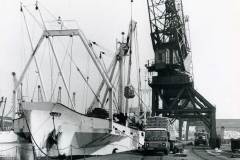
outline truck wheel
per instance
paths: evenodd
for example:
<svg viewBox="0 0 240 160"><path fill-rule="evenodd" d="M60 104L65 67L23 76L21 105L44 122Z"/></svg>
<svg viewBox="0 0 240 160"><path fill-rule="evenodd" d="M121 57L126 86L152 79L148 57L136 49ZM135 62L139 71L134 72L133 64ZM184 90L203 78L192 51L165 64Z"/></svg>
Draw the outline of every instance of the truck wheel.
<svg viewBox="0 0 240 160"><path fill-rule="evenodd" d="M173 151L174 155L175 154L179 152L178 148L174 148Z"/></svg>
<svg viewBox="0 0 240 160"><path fill-rule="evenodd" d="M164 150L164 154L167 155L168 155L168 150L166 150L168 149Z"/></svg>
<svg viewBox="0 0 240 160"><path fill-rule="evenodd" d="M183 149L180 149L179 152L182 153L183 153Z"/></svg>

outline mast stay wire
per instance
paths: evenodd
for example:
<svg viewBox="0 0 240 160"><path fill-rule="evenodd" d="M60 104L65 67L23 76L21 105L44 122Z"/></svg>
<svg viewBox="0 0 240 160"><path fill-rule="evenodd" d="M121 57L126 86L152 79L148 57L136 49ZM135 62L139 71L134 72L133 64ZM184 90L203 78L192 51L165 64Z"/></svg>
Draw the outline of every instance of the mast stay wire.
<svg viewBox="0 0 240 160"><path fill-rule="evenodd" d="M30 33L29 28L27 24L27 22L25 14L22 8L22 7L21 5L21 10L24 20L24 21L26 28L28 36L28 37L30 44L32 52L33 52L34 49L33 44ZM36 58L34 55L34 60L36 67L39 77L40 83L42 87L44 98L46 102L46 95L42 79L38 63Z"/></svg>
<svg viewBox="0 0 240 160"><path fill-rule="evenodd" d="M41 18L42 22L42 24L37 20L39 19L35 19L37 18L30 12L26 6L23 6L26 10L36 22L39 26L40 28L44 30L45 28L46 30L46 26L43 20L43 18L41 12L38 7L38 1L35 5L35 9L39 11L39 14ZM61 76L64 80L63 75L61 75ZM90 48L93 50L93 49L91 46ZM51 46L51 48L53 48L52 45ZM101 64L102 68L105 68L102 66ZM85 39L87 38L85 37L84 37ZM97 57L98 61L99 61L99 60ZM103 70L104 72L106 71L104 70ZM96 54L95 55L97 58ZM51 43L51 41L49 42ZM56 57L55 55L54 57ZM65 88L67 88L66 86Z"/></svg>
<svg viewBox="0 0 240 160"><path fill-rule="evenodd" d="M105 74L106 75L108 75L107 72L104 68L98 57L95 52L95 51L92 45L88 39L87 39L85 35L82 31L83 30L79 29L79 33L81 34L83 39L87 42L88 42L89 49L91 50L93 54L95 59L99 64L101 69ZM110 78L108 76L106 77Z"/></svg>
<svg viewBox="0 0 240 160"><path fill-rule="evenodd" d="M41 5L41 9L42 8L48 12L49 14L50 15L55 19L57 20L58 18L49 10L43 5L42 6L41 2L38 1L38 4Z"/></svg>
<svg viewBox="0 0 240 160"><path fill-rule="evenodd" d="M67 53L70 58L71 61L73 61L73 63L75 67L77 66L76 63L73 61L73 59L71 59L71 56L69 55L68 50L66 50L66 52L65 54L64 57L66 57ZM64 46L64 43L61 41L61 39L57 39L62 44L62 46ZM87 81L88 82L87 78L89 78L89 76L87 76L87 78L84 77L85 79L84 79L85 82ZM93 91L93 89L89 89L92 90L91 92L93 92L93 93L96 98L95 94L97 94ZM68 49L68 48L71 42L69 41L68 45L67 45L67 49ZM56 84L57 82L55 83L55 86L54 86L54 93L56 88ZM62 68L64 61L62 62L61 67ZM86 83L87 85L91 85L89 83ZM97 101L99 101L99 98L97 98ZM72 40L73 40L73 37L72 37ZM52 95L51 97L54 96ZM73 44L71 44L72 46ZM65 61L65 58L64 58ZM86 78L86 81L85 81ZM88 61L90 61L88 60ZM102 104L100 103L102 105ZM75 64L74 63L75 63ZM82 75L83 75L83 74ZM59 77L58 77L59 78ZM91 86L90 86L91 87Z"/></svg>
<svg viewBox="0 0 240 160"><path fill-rule="evenodd" d="M73 106L73 103L68 89L67 86L67 85L62 72L60 66L60 65L57 58L53 45L50 39L48 39L50 44L51 49L53 53L55 59L59 72L59 73L62 78L63 83L65 88L67 92L68 97L71 104L72 109L76 110L75 109Z"/></svg>
<svg viewBox="0 0 240 160"><path fill-rule="evenodd" d="M63 59L61 63L61 68L63 67L65 60L65 58L67 54L70 41L69 39L69 42L68 42L66 47L65 47L64 43L60 40L62 39L55 39L57 40L61 43L61 47L62 45L64 50L66 48L66 52ZM53 97L53 95L57 86L57 85L59 78L59 73L58 76L54 85L55 86L52 86L51 93L52 91L50 101L52 101ZM50 50L51 52L51 48L49 43L48 42L49 51L49 55L51 58ZM52 81L52 85L53 85L53 70L52 72L51 77ZM54 68L53 67L53 58L52 60L51 64L52 63L51 67L52 71ZM52 41L54 40L53 38Z"/></svg>
<svg viewBox="0 0 240 160"><path fill-rule="evenodd" d="M90 71L90 66L89 68L90 64L90 58L91 57L87 56L87 62L86 63L88 67L87 66L85 71L87 76L86 79L86 81L84 80L86 83L87 84L89 84L89 77L90 79L89 75ZM85 99L84 104L86 106L88 106L88 91L89 91L87 87L88 86L84 86L84 89L86 93L84 94L85 98L86 99L83 98L84 101ZM87 111L87 108L84 109ZM99 101L98 98L97 101Z"/></svg>
<svg viewBox="0 0 240 160"><path fill-rule="evenodd" d="M38 85L38 80L39 80L38 76L36 77L36 80L35 80L35 85L34 85L33 93L31 98L31 101L33 101L35 95L35 92ZM42 65L43 57L44 57L44 54L43 53L41 59L40 60L39 66L41 66ZM35 72L38 74L38 71ZM43 40L43 44L45 44ZM44 52L43 52L44 53ZM40 83L41 84L41 83ZM47 99L46 100L47 100Z"/></svg>
<svg viewBox="0 0 240 160"><path fill-rule="evenodd" d="M39 21L29 10L25 5L22 5L22 9L23 7L34 20L43 31L45 29L43 25L42 25L40 21L39 23Z"/></svg>
<svg viewBox="0 0 240 160"><path fill-rule="evenodd" d="M109 49L108 49L102 45L98 43L95 41L91 41L92 44L100 48L105 51L106 51L108 52L104 52L106 56L111 57L115 56L115 52L114 52ZM108 55L108 53L109 53L109 54Z"/></svg>
<svg viewBox="0 0 240 160"><path fill-rule="evenodd" d="M66 82L62 73L62 71L60 67L60 65L57 58L52 42L50 39L51 38L47 38L49 42L54 56L59 72L59 73L62 78L63 83L65 88L67 92L68 97L71 104L71 108L75 110L75 108L74 108L72 100L68 89L67 86ZM45 30L47 31L47 29L43 19L43 17L39 8L38 9L38 4L36 1L36 11L37 9L41 18L42 22L43 25Z"/></svg>
<svg viewBox="0 0 240 160"><path fill-rule="evenodd" d="M26 47L24 42L26 42L26 38L23 34L22 36L23 38L22 42L23 50L23 58L22 62L24 62L27 57L26 53L27 49L26 48L28 47ZM30 97L29 94L30 96L29 91L29 75L30 74L26 73L26 90L25 88L26 93L24 93L28 96L26 97ZM25 29L24 31L25 28L25 26L22 20L21 23L21 33L24 33ZM22 9L19 10L22 11Z"/></svg>
<svg viewBox="0 0 240 160"><path fill-rule="evenodd" d="M55 89L54 87L53 89L53 76L54 70L53 65L54 61L53 63L53 58L51 54L51 51L50 46L48 41L48 48L49 60L50 70L51 74L50 72L51 80L51 86L50 90L51 96L50 101L52 101L52 97L54 93ZM58 77L57 78L58 80Z"/></svg>
<svg viewBox="0 0 240 160"><path fill-rule="evenodd" d="M22 6L28 13L35 21L42 30L46 30L46 26L44 22L42 17L41 12L40 12L40 16L42 21L42 25L40 21L39 23L39 21L29 10L26 5L22 5ZM39 9L38 4L38 0L35 5L35 9L41 11ZM50 100L52 100L52 98L54 91L53 92L51 96ZM21 10L22 12L22 7Z"/></svg>
<svg viewBox="0 0 240 160"><path fill-rule="evenodd" d="M68 83L69 92L71 92L71 80L72 68L72 64L73 63L69 62L69 85ZM70 57L72 60L72 55L73 41L73 37L71 37L71 42L70 53ZM69 99L68 102L69 104ZM74 107L75 107L75 106L74 105Z"/></svg>
<svg viewBox="0 0 240 160"><path fill-rule="evenodd" d="M50 101L52 101L55 90L56 90L59 79L60 73L59 75L58 73L57 78L53 87L53 89L51 95ZM70 44L70 39L66 48L66 53L65 51L64 57L61 63L61 67L62 69L64 64L68 51L68 47ZM49 47L49 53L50 55L51 48L50 43L48 43ZM52 66L51 66L53 70L53 61L52 63ZM53 76L53 74L50 75ZM52 41L54 40L53 38ZM52 78L53 80L53 77Z"/></svg>
<svg viewBox="0 0 240 160"><path fill-rule="evenodd" d="M137 30L138 31L136 27L136 31L134 33L135 43L136 63L137 77L138 87L138 91L139 97L138 95L139 101L139 106L141 111L142 109L142 102L144 102L140 99L142 99L142 95L141 88L142 90L141 85L141 75L140 62L139 53L138 38L138 34Z"/></svg>
<svg viewBox="0 0 240 160"><path fill-rule="evenodd" d="M69 57L73 64L76 68L78 72L79 72L81 76L89 88L94 95L98 102L102 105L102 104L98 97L94 91L93 89L88 82L88 78L85 78L85 77L75 62L72 58L71 55L68 54Z"/></svg>
<svg viewBox="0 0 240 160"><path fill-rule="evenodd" d="M131 83L131 78L132 62L132 38L133 40L132 35L134 34L133 31L133 17L132 19L133 15L133 0L131 0L130 7L131 7L130 12L131 17L130 18L130 27L127 39L127 46L129 43L129 52L128 50L129 55L128 64L127 79L127 85L128 87ZM129 99L126 98L125 103L125 111L126 115L128 115L129 109ZM125 60L124 58L124 62L125 64Z"/></svg>

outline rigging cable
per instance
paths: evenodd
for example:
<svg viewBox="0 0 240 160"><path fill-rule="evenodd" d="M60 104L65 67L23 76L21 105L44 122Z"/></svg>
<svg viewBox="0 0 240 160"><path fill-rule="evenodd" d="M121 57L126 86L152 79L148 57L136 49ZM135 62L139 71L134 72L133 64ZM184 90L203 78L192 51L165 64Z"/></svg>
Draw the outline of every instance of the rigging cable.
<svg viewBox="0 0 240 160"><path fill-rule="evenodd" d="M45 90L43 84L43 82L41 76L40 70L38 65L36 57L34 55L34 60L36 67L39 77L40 82L42 87L44 98L46 101L46 97ZM29 30L29 27L28 27L25 15L23 9L22 9L21 10L24 20L28 36L31 47L32 53L34 49L33 44ZM22 5L21 7L22 8Z"/></svg>
<svg viewBox="0 0 240 160"><path fill-rule="evenodd" d="M88 86L89 82L89 78L90 79L89 75L90 69L90 58L88 55L87 58L86 65L87 63L86 71L85 71L87 75L86 80L87 81L85 81ZM88 92L89 94L88 90L89 91L86 85L84 89L86 92L87 93L83 95L85 95L85 99L84 99L85 101L84 105L85 103L85 107L88 106ZM99 99L96 100L99 102ZM93 91L92 88L91 90ZM96 94L95 97L97 96ZM86 109L87 111L87 108L85 108ZM81 75L83 75L82 73Z"/></svg>
<svg viewBox="0 0 240 160"><path fill-rule="evenodd" d="M50 46L48 42L48 50L49 58L50 72L51 82L51 86L50 90L51 96L50 101L52 101L52 97L54 93L55 88L53 88L53 75L54 71L53 64L53 59L50 49L51 51ZM58 80L58 77L57 78Z"/></svg>
<svg viewBox="0 0 240 160"><path fill-rule="evenodd" d="M88 43L89 48L93 54L95 59L100 66L99 66L101 69L105 74L106 75L108 75L106 70L104 68L101 62L96 54L94 49L93 48L92 44L91 43L86 37L84 33L79 29L79 32L81 36L79 37L82 37L83 40Z"/></svg>
<svg viewBox="0 0 240 160"><path fill-rule="evenodd" d="M56 20L58 19L54 14L43 5L38 1L38 5L41 5L41 8L45 9L49 14L50 15Z"/></svg>
<svg viewBox="0 0 240 160"><path fill-rule="evenodd" d="M55 82L51 96L50 101L52 101L54 94L55 90L56 90L59 79L60 74L60 72L57 76L56 82ZM68 48L70 44L70 40L69 39L68 45L67 45L65 54L63 59L61 63L61 68L63 68L64 63L66 59L66 57L68 53ZM49 43L49 54L51 49L50 43L49 41L48 45ZM53 61L52 63L52 70L53 68ZM52 41L54 40L53 38ZM53 77L53 74L52 75Z"/></svg>
<svg viewBox="0 0 240 160"><path fill-rule="evenodd" d="M101 45L98 43L94 41L91 41L92 44L100 48L105 51L107 52L103 52L108 54L106 54L105 55L109 57L113 57L114 53L114 52L108 49L102 45ZM107 53L111 53L109 54Z"/></svg>
<svg viewBox="0 0 240 160"><path fill-rule="evenodd" d="M55 59L59 72L59 73L62 78L63 83L65 88L67 92L68 97L71 104L71 108L75 110L75 108L74 108L72 100L68 89L67 86L66 82L62 73L60 65L58 61L57 56L54 49L52 42L49 37L48 40L50 44L51 49L53 53ZM41 18L42 22L43 25L45 30L47 31L47 29L43 19L43 17L39 8L38 9L38 5L36 1L36 11L37 9Z"/></svg>
<svg viewBox="0 0 240 160"><path fill-rule="evenodd" d="M38 0L36 4L39 6L42 6L40 7L47 11L47 13L53 17L54 21L57 21L58 23L59 19L60 18L61 23L60 21L61 25L61 27L65 29L67 29L67 28L64 24L60 17L56 17L55 15L42 4L41 4ZM38 8L39 8L39 7L38 6Z"/></svg>
<svg viewBox="0 0 240 160"><path fill-rule="evenodd" d="M22 6L28 13L35 21L42 30L44 30L44 28L37 18L33 15L25 5L22 5Z"/></svg>
<svg viewBox="0 0 240 160"><path fill-rule="evenodd" d="M141 84L141 77L140 62L139 53L138 40L138 36L137 27L135 33L134 31L135 42L136 62L137 77L138 85L138 91L139 97L138 101L139 100L138 103L139 101L140 112L143 112L142 103L142 101L140 99L142 99Z"/></svg>
<svg viewBox="0 0 240 160"><path fill-rule="evenodd" d="M72 109L74 109L72 101L70 95L69 91L67 87L67 85L63 76L63 74L61 70L61 68L56 55L53 45L50 39L51 38L48 39L50 44L51 48L52 51L57 65L59 72L59 73L62 78L63 83L65 88L67 92L68 97L71 104Z"/></svg>
<svg viewBox="0 0 240 160"><path fill-rule="evenodd" d="M22 35L23 39L22 41L23 51L23 58L22 62L24 62L26 58L26 52L25 43L23 42L26 42L25 37L26 36ZM27 71L26 76L26 89L25 92L26 90L26 95L29 96L29 75ZM21 25L21 33L24 33L24 24L22 20ZM22 10L21 4L20 2L20 10L22 13L23 8Z"/></svg>
<svg viewBox="0 0 240 160"><path fill-rule="evenodd" d="M133 26L132 13L133 9L132 8L133 0L131 0L131 12L130 27L128 35L126 44L129 49L128 51L129 55L128 64L127 82L127 85L128 87L131 83L131 77L132 61L132 42ZM129 107L129 100L130 99L126 98L125 103L125 114L128 115ZM125 60L124 58L124 62L125 64ZM130 36L130 40L129 38Z"/></svg>
<svg viewBox="0 0 240 160"><path fill-rule="evenodd" d="M102 105L102 104L98 97L88 82L88 78L85 78L83 74L79 68L70 55L69 54L70 59L75 67L76 67L77 71L78 71L85 82L89 88L96 98L98 102Z"/></svg>
<svg viewBox="0 0 240 160"><path fill-rule="evenodd" d="M69 83L68 88L69 86L69 92L71 92L71 80L72 68L72 64L73 63L69 62ZM72 56L73 41L73 36L71 36L71 41L70 54L71 60L72 58L73 54ZM69 99L68 102L69 104ZM74 107L75 107L75 106L74 105Z"/></svg>
<svg viewBox="0 0 240 160"><path fill-rule="evenodd" d="M146 104L145 104L140 96L136 91L135 89L134 91L135 93L138 97L143 105L150 111L152 110L150 109L149 108Z"/></svg>
<svg viewBox="0 0 240 160"><path fill-rule="evenodd" d="M38 85L38 76L37 76L34 82L35 82L34 88L32 94L33 92L31 99L31 101L33 101L35 94L36 89ZM43 59L43 55L45 54L43 54L41 59L40 62L40 66L41 66ZM38 74L38 71L35 72ZM44 42L43 41L43 43L44 43ZM43 53L44 53L44 52L43 51Z"/></svg>

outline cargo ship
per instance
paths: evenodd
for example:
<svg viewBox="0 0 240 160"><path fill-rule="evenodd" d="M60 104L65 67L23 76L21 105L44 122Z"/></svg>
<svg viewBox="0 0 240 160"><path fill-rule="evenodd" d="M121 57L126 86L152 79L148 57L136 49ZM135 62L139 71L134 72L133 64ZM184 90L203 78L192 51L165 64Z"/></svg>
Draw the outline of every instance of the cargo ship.
<svg viewBox="0 0 240 160"><path fill-rule="evenodd" d="M107 70L102 64L93 47L95 43L89 41L80 29L70 29L64 26L64 22L58 19L55 24L61 26L56 29L48 29L45 25L39 40L35 46L32 45L32 53L26 64L22 73L18 79L15 73L13 73L14 88L13 93L13 105L15 114L13 114L14 122L14 131L19 137L21 143L32 143L34 155L38 157L66 157L77 158L85 156L111 154L117 152L136 150L142 147L144 143L145 134L142 128L142 123L130 119L128 115L129 106L128 103L131 99L137 98L135 89L131 84L130 78L131 76L131 59L128 66L124 67L125 59L131 58L132 54L131 48L132 40L132 36L136 27L136 22L131 20L128 33L127 38L118 43L115 55ZM81 41L102 79L97 91L93 91L85 76L81 72L82 68L78 67L73 58L69 55L70 62L74 65L76 69L93 93L94 97L92 102L88 109L87 113L81 113L76 110L77 107L82 107L75 104L75 97L71 98L60 64L57 58L55 49L53 46L53 38L64 37L72 37L77 38ZM32 62L35 61L37 53L44 40L48 42L55 60L57 69L67 93L65 98L70 102L67 106L61 100L61 87L59 87L57 101L48 101L43 99L43 89L42 84L38 86L38 101L28 101L24 98L21 84ZM124 80L124 73L127 67L127 80ZM41 74L37 66L37 73ZM24 7L20 10L24 13ZM100 99L100 95L104 95L102 99ZM108 104L107 108L102 104ZM118 82L116 86L114 79Z"/></svg>

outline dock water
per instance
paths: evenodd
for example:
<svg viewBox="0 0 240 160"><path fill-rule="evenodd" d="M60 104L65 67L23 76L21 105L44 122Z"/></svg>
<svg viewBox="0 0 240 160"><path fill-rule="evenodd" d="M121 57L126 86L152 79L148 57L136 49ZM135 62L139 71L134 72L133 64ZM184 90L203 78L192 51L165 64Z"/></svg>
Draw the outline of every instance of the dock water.
<svg viewBox="0 0 240 160"><path fill-rule="evenodd" d="M10 143L1 143L0 146L0 160L32 160L34 159L32 145L30 144L26 144Z"/></svg>

